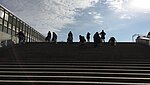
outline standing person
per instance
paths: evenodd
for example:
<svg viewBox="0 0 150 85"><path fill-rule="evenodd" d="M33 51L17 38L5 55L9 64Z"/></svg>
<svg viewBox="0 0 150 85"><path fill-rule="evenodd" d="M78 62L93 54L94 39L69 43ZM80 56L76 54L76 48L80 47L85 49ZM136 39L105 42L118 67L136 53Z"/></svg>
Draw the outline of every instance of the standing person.
<svg viewBox="0 0 150 85"><path fill-rule="evenodd" d="M87 42L90 42L90 33L88 32L86 36Z"/></svg>
<svg viewBox="0 0 150 85"><path fill-rule="evenodd" d="M71 31L68 33L68 35L67 42L70 43L74 42L73 41L73 35Z"/></svg>
<svg viewBox="0 0 150 85"><path fill-rule="evenodd" d="M25 36L23 32L21 30L19 33L18 31L18 35L17 33L19 40L19 44L25 44Z"/></svg>
<svg viewBox="0 0 150 85"><path fill-rule="evenodd" d="M50 42L51 38L51 32L49 31L46 38L45 37L45 41L46 41Z"/></svg>
<svg viewBox="0 0 150 85"><path fill-rule="evenodd" d="M80 39L79 43L80 41L80 46L84 46L86 42L86 40L84 36L79 35L79 41Z"/></svg>
<svg viewBox="0 0 150 85"><path fill-rule="evenodd" d="M57 43L57 35L54 31L53 33L52 42Z"/></svg>
<svg viewBox="0 0 150 85"><path fill-rule="evenodd" d="M96 32L93 37L94 39L94 47L97 47L99 43L100 44L102 42L101 39L101 37L100 37L98 32Z"/></svg>
<svg viewBox="0 0 150 85"><path fill-rule="evenodd" d="M103 29L101 33L100 33L102 41L103 42L105 42L105 36L106 34Z"/></svg>

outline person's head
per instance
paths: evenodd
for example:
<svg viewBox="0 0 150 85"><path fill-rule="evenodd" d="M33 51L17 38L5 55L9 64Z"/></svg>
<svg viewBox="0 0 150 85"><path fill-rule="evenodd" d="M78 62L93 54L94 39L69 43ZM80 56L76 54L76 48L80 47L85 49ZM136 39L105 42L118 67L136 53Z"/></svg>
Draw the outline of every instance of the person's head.
<svg viewBox="0 0 150 85"><path fill-rule="evenodd" d="M96 34L99 34L97 31Z"/></svg>

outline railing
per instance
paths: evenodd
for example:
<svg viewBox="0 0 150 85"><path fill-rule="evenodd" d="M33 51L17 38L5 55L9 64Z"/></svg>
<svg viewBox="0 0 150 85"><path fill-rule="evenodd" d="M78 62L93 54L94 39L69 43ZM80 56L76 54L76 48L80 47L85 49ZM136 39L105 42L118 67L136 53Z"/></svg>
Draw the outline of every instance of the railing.
<svg viewBox="0 0 150 85"><path fill-rule="evenodd" d="M139 37L136 38L136 42L142 44L149 45L150 47L150 38L146 36L143 36L139 34L134 34L132 37L133 43L134 41L134 37L137 36Z"/></svg>
<svg viewBox="0 0 150 85"><path fill-rule="evenodd" d="M133 35L132 36L132 40L134 43L135 39L134 38L139 36L143 36L140 34L135 34Z"/></svg>

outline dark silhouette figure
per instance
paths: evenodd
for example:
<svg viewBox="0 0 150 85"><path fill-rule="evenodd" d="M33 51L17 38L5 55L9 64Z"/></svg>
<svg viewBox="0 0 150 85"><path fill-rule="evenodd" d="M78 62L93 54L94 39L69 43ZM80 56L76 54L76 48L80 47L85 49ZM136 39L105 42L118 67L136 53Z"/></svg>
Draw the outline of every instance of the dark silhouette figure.
<svg viewBox="0 0 150 85"><path fill-rule="evenodd" d="M25 44L25 36L23 32L21 30L19 33L18 31L18 35L17 33L19 40L19 44Z"/></svg>
<svg viewBox="0 0 150 85"><path fill-rule="evenodd" d="M54 31L53 33L52 42L57 43L57 35Z"/></svg>
<svg viewBox="0 0 150 85"><path fill-rule="evenodd" d="M67 42L70 43L74 42L73 41L73 35L71 31L68 33L68 35Z"/></svg>
<svg viewBox="0 0 150 85"><path fill-rule="evenodd" d="M88 32L86 36L87 42L90 42L90 33Z"/></svg>
<svg viewBox="0 0 150 85"><path fill-rule="evenodd" d="M45 41L46 41L50 42L51 38L51 32L49 31L46 38L45 37Z"/></svg>
<svg viewBox="0 0 150 85"><path fill-rule="evenodd" d="M116 45L116 39L113 37L112 36L109 40L109 45L114 46Z"/></svg>
<svg viewBox="0 0 150 85"><path fill-rule="evenodd" d="M100 37L98 32L96 32L93 37L94 39L94 47L97 47L98 45L98 44L102 43L101 37Z"/></svg>
<svg viewBox="0 0 150 85"><path fill-rule="evenodd" d="M86 40L84 36L79 35L79 40L81 41L79 41L81 46L83 46L86 42Z"/></svg>
<svg viewBox="0 0 150 85"><path fill-rule="evenodd" d="M103 42L105 42L105 36L106 34L103 29L101 33L100 33L102 41Z"/></svg>

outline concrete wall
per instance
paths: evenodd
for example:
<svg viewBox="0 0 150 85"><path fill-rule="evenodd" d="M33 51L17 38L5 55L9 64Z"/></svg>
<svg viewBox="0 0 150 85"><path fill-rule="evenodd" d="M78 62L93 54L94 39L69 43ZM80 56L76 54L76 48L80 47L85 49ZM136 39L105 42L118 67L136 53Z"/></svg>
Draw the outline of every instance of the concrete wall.
<svg viewBox="0 0 150 85"><path fill-rule="evenodd" d="M12 36L6 33L0 31L0 48L1 46L1 42L4 41L8 40L12 40L15 44L18 43L18 39L17 36Z"/></svg>
<svg viewBox="0 0 150 85"><path fill-rule="evenodd" d="M11 39L11 35L8 34L0 31L0 41L5 40Z"/></svg>

